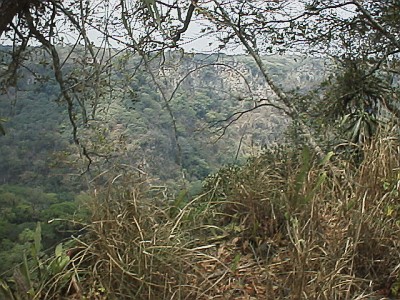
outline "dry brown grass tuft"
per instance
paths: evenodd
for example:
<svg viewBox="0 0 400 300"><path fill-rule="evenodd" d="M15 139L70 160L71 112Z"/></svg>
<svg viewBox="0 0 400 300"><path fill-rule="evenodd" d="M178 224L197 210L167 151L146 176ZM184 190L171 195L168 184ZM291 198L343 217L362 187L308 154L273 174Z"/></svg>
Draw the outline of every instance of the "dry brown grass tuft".
<svg viewBox="0 0 400 300"><path fill-rule="evenodd" d="M396 293L393 283L398 281L400 218L399 188L400 182L400 169L399 142L397 138L389 137L380 137L363 147L364 159L360 166L354 166L338 157L324 164L309 158L305 152L296 159L290 152L284 160L266 161L261 157L253 161L247 166L235 172L236 177L230 176L228 182L223 188L216 187L221 206L217 208L230 217L228 221L243 225L242 230L233 234L242 240L236 251L245 244L251 244L251 239L258 238L257 246L269 243L275 246L275 256L271 259L264 261L261 267L266 280L260 282L260 286L273 286L255 298L262 299L371 299L376 294L388 296ZM275 230L269 230L268 224L273 223ZM258 259L256 248L252 259ZM221 183L225 178L217 178L216 182Z"/></svg>
<svg viewBox="0 0 400 300"><path fill-rule="evenodd" d="M129 177L118 185L114 182L95 197L92 204L93 217L83 240L77 241L82 250L75 258L67 272L73 272L77 291L72 295L82 299L339 299L383 299L390 296L398 296L400 256L400 206L399 197L400 175L400 144L397 138L383 136L364 146L362 163L356 167L338 156L323 162L317 161L306 148L302 153L270 153L253 159L243 168L226 168L208 180L204 194L187 202L185 206L170 208L174 200L150 198L146 182L131 182Z"/></svg>
<svg viewBox="0 0 400 300"><path fill-rule="evenodd" d="M180 230L186 213L183 209L177 216L171 217L169 213L170 208L166 203L154 196L154 191L150 191L146 181L141 182L131 176L119 176L112 180L111 184L102 190L98 189L92 200L88 205L93 213L90 223L86 227L84 236L80 239L75 239L73 248L69 249L69 253L73 253L70 263L60 272L46 282L38 295L39 299L182 299L191 294L199 292L197 287L191 285L194 277L202 276L195 267L196 256L201 257L206 247L197 247L195 239L189 236L187 231ZM150 192L153 196L149 197Z"/></svg>

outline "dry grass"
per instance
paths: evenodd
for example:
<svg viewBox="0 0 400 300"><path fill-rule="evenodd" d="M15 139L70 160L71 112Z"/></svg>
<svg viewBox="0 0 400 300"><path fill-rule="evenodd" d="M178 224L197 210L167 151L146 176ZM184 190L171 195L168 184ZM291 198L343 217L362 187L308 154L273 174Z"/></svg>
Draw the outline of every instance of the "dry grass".
<svg viewBox="0 0 400 300"><path fill-rule="evenodd" d="M83 239L75 243L82 249L65 271L74 272L75 288L69 291L69 299L328 299L381 299L394 295L399 284L400 248L400 207L399 196L400 174L400 152L398 139L387 136L375 140L364 147L364 160L357 167L337 156L324 163L315 160L306 150L301 154L285 153L269 153L252 160L244 167L226 169L207 181L205 194L191 200L183 207L175 208L173 214L169 200L150 197L145 183L128 181L110 184L93 199L93 218ZM66 295L66 283L55 288L53 279L48 299L53 299L56 293Z"/></svg>
<svg viewBox="0 0 400 300"><path fill-rule="evenodd" d="M217 188L222 210L230 215L229 222L234 221L238 224L243 224L242 231L237 233L243 244L250 244L252 239L257 238L257 243L254 247L271 244L277 249L274 257L262 265L263 273L267 278L259 282L260 286L266 287L274 281L273 287L255 296L260 299L368 299L377 294L389 296L395 292L391 285L396 280L398 284L400 211L399 194L400 171L399 140L386 136L364 146L364 159L360 166L355 167L337 157L330 163L322 164L302 158L294 162L289 159L294 157L288 154L288 159L270 161L272 155L267 155L267 163L262 156L235 173L236 177L230 179L228 186ZM214 187L223 179L215 178Z"/></svg>

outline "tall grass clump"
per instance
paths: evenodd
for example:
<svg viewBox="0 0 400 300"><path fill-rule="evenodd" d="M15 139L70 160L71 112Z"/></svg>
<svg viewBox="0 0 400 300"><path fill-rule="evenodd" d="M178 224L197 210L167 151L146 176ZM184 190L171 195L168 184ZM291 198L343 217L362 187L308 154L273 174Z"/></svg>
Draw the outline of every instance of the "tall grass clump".
<svg viewBox="0 0 400 300"><path fill-rule="evenodd" d="M207 281L200 272L196 263L208 256L204 252L209 246L199 244L197 239L191 236L186 224L189 210L184 207L173 210L171 205L176 199L167 197L164 193L151 187L146 180L140 180L131 176L120 175L111 179L109 184L97 189L88 205L92 215L83 235L72 240L66 252L70 259L68 265L53 278L44 283L42 290L38 299L194 299L204 291L195 284L200 278L202 282ZM67 276L68 280L60 280Z"/></svg>
<svg viewBox="0 0 400 300"><path fill-rule="evenodd" d="M383 132L360 147L362 161L353 161L331 152L322 159L317 157L306 147L300 150L282 147L250 159L245 165L227 167L206 179L202 195L192 197L183 191L174 196L152 186L148 180L127 174L120 174L111 178L94 192L88 205L92 215L81 236L73 238L55 251L55 255L45 262L37 261L38 269L48 271L38 285L31 284L26 299L295 299L381 299L400 296L400 205L399 198L400 176L400 143L396 132ZM0 282L0 291L13 296L12 292L4 282Z"/></svg>
<svg viewBox="0 0 400 300"><path fill-rule="evenodd" d="M398 296L400 258L399 254L400 218L399 188L400 184L400 142L395 134L383 133L362 146L363 160L357 164L330 153L322 160L316 158L306 147L301 151L286 149L271 151L249 161L247 165L239 168L228 168L209 178L206 186L210 192L207 200L213 206L218 225L237 229L233 233L243 254L244 245L259 258L264 258L264 264L259 266L265 279L260 284L271 287L264 290L263 299L376 299L371 297L377 295ZM272 255L260 255L266 248Z"/></svg>

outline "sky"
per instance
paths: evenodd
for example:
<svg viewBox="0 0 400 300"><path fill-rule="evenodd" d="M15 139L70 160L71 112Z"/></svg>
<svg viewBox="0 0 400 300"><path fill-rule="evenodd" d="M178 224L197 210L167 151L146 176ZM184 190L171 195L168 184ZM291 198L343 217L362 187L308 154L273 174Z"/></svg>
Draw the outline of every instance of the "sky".
<svg viewBox="0 0 400 300"><path fill-rule="evenodd" d="M123 30L116 25L121 23L121 13L120 0L84 0L84 5L88 4L88 11L90 15L94 16L95 20L86 19L85 26L90 40L98 47L104 46L104 37L103 32L95 29L95 27L102 28L101 30L108 29L113 37L118 37ZM228 47L223 49L219 49L218 36L221 33L205 34L200 31L209 25L209 21L202 19L194 13L193 18L186 32L182 34L180 46L187 52L198 52L207 53L224 52L230 54L239 54L244 53L243 47L237 46L234 48L228 45ZM78 33L71 30L68 25L63 25L62 14L57 20L60 30L60 35L66 44L74 44L79 37ZM298 0L289 1L289 8L293 14L297 14L302 10L303 6ZM64 7L69 8L79 13L76 0L63 0ZM115 48L121 47L115 39L108 39L109 45ZM214 1L208 0L200 0L202 5L210 5ZM0 42L3 44L12 44L11 40L2 39ZM163 0L166 4L171 4L175 0ZM143 32L143 28L135 28L137 33ZM136 1L131 0L125 2L128 6ZM132 6L127 8L133 11L136 9ZM181 22L176 24L178 28L182 26ZM184 19L186 13L184 10L182 13ZM191 0L181 0L186 3ZM234 3L235 0L230 0L230 3ZM267 3L262 1L258 3ZM159 8L162 14L161 6Z"/></svg>
<svg viewBox="0 0 400 300"><path fill-rule="evenodd" d="M193 52L201 52L206 53L215 52L219 52L218 43L217 45L218 37L217 39L218 33L210 34L211 33L205 34L200 31L206 27L211 23L208 21L204 20L204 18L200 18L194 14L187 30L181 36L180 46L186 51ZM95 30L90 30L89 35L94 42L98 45L103 39L103 34ZM109 0L108 3L109 7L113 7L118 6L119 0ZM113 14L113 9L107 8L104 6L103 12L99 13L102 14L105 12L111 15ZM115 17L120 18L120 12L115 12ZM172 4L173 0L165 0L164 2ZM118 47L116 42L111 41L111 44L116 47ZM99 0L92 0L93 4L92 7L95 7L95 3ZM229 49L229 51L235 51L237 52L241 50L235 49ZM175 23L179 28L183 25L180 23ZM183 19L187 11L182 11ZM107 16L103 15L106 20ZM139 28L136 32L140 32Z"/></svg>

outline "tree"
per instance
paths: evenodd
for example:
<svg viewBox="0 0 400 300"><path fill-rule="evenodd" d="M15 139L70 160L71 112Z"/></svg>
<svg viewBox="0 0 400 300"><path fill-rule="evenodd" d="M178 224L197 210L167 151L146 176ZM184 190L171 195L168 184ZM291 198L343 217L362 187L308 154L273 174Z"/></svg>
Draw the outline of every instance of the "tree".
<svg viewBox="0 0 400 300"><path fill-rule="evenodd" d="M399 5L395 0L384 3L370 0L330 1L318 1L300 0L295 2L286 0L270 1L221 1L177 0L168 2L144 0L130 1L110 1L99 3L95 1L61 1L49 0L39 4L34 1L23 1L13 5L11 1L3 1L0 13L12 16L4 19L5 25L0 26L0 33L20 44L13 53L13 62L8 69L8 75L15 75L15 69L21 65L21 54L31 38L35 39L52 55L54 75L60 87L61 95L66 104L73 131L74 143L80 147L82 155L91 163L93 155L101 157L106 154L90 151L79 134L80 123L86 124L88 120L88 108L94 118L102 94L99 89L106 81L112 54L105 56L105 50L96 52L89 33L94 31L101 36L103 49L118 46L121 52L133 52L141 55L144 68L150 73L158 89L165 106L170 113L171 125L176 133L175 140L179 148L175 116L169 102L174 95L162 81L153 63L155 58L162 65L164 51L179 48L188 41L187 32L194 22L203 22L202 30L220 49L240 47L253 58L265 82L273 94L266 98L249 97L255 104L249 112L264 106L277 108L297 123L307 143L322 156L323 152L312 127L305 119L306 114L297 105L298 95L289 93L274 80L261 56L268 53L291 53L298 51L333 57L335 61L361 63L365 65L364 81L374 76L382 77L384 73L393 77L397 72L397 55L399 49L398 35ZM72 73L65 69L55 44L67 37L63 32L67 27L74 33L76 42L84 45L84 54L95 64L88 68L88 75ZM398 96L388 97L378 96L379 103L396 116L400 115L395 102ZM76 87L89 79L92 83L89 88L93 99L89 101L76 92ZM346 95L341 95L334 101L343 101ZM385 88L393 90L389 82Z"/></svg>
<svg viewBox="0 0 400 300"><path fill-rule="evenodd" d="M400 50L398 20L400 16L400 5L398 1L355 1L314 1L312 5L306 6L307 17L295 21L293 27L298 29L310 25L317 29L308 33L304 31L301 35L314 52L325 53L333 58L337 67L323 89L324 98L320 105L323 109L318 110L324 114L326 123L342 116L341 126L348 132L348 141L358 144L372 136L380 121L391 119L398 123L399 114L398 103L399 94L398 83L398 54Z"/></svg>
<svg viewBox="0 0 400 300"><path fill-rule="evenodd" d="M30 9L31 7L40 5L38 1L26 0L16 1L6 0L1 2L0 7L0 15L1 19L0 24L0 37L3 33L12 28L15 28L12 22L15 16L21 16L24 12Z"/></svg>

